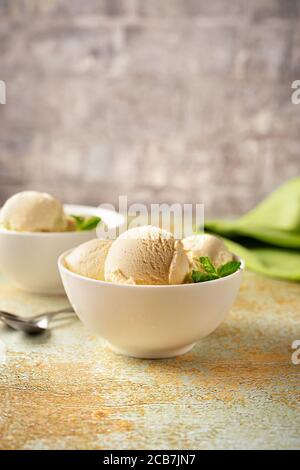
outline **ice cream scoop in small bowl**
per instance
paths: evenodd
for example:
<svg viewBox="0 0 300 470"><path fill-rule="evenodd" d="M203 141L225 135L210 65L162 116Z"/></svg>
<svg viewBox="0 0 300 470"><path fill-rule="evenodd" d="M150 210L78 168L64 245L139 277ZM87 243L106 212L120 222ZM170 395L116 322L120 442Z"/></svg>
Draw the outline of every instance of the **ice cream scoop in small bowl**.
<svg viewBox="0 0 300 470"><path fill-rule="evenodd" d="M95 228L90 230L54 231L38 231L14 230L0 227L0 267L1 273L11 280L22 289L28 292L48 295L57 294L64 294L64 290L57 266L57 260L61 253L96 237L96 232ZM123 215L106 209L87 206L65 204L63 208L65 214L81 217L99 217L104 224L109 228L113 229L123 223ZM40 220L44 217L45 212L43 209Z"/></svg>
<svg viewBox="0 0 300 470"><path fill-rule="evenodd" d="M96 280L74 273L67 268L65 261L70 251L60 255L58 263L61 276L68 297L75 311L84 324L92 331L107 340L111 349L117 353L140 358L167 358L177 356L189 351L197 341L213 332L224 319L236 297L240 286L244 265L243 261L239 270L232 274L222 278L207 282L172 285L128 285Z"/></svg>

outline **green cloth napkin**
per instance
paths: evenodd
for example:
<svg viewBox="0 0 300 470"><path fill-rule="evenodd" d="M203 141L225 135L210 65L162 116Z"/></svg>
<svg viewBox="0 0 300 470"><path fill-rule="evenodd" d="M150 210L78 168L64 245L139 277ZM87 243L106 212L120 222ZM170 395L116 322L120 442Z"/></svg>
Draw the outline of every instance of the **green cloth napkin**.
<svg viewBox="0 0 300 470"><path fill-rule="evenodd" d="M224 240L229 249L244 259L247 268L268 276L278 278L295 281L300 281L300 176L287 182L276 191L272 193L255 208L236 221L213 220L205 223L205 230L220 235Z"/></svg>

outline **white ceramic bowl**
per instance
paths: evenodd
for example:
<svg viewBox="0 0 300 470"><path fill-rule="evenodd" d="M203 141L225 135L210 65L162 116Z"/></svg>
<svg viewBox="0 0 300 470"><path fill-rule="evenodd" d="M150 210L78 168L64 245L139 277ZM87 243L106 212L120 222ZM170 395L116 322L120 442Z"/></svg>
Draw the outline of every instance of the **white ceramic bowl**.
<svg viewBox="0 0 300 470"><path fill-rule="evenodd" d="M58 270L57 265L57 260L60 254L80 244L96 237L96 230L77 232L61 232L45 233L19 232L2 229L0 229L0 272L13 281L21 288L25 291L42 294L63 294L64 290ZM111 211L94 207L74 205L64 205L65 212L69 214L80 215L96 215L102 218L109 228L121 225L125 221L121 214Z"/></svg>
<svg viewBox="0 0 300 470"><path fill-rule="evenodd" d="M90 279L71 272L64 265L66 253L60 256L58 263L63 283L68 297L74 309L82 321L87 327L107 340L110 346L115 352L139 358L165 358L180 355L190 350L198 340L210 334L220 325L235 299L241 282L244 262L238 271L231 275L218 280L194 284L190 284L166 286L143 286L123 285Z"/></svg>

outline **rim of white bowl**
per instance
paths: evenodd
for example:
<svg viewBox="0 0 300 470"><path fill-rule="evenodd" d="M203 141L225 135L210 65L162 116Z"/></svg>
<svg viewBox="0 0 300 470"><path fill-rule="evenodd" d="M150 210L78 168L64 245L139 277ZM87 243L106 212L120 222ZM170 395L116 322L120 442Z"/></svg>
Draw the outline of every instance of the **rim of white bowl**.
<svg viewBox="0 0 300 470"><path fill-rule="evenodd" d="M124 288L126 287L135 288L155 288L153 289L161 288L159 289L166 288L164 289L173 288L182 288L186 287L193 288L196 286L205 285L208 283L224 282L227 279L231 278L235 276L245 269L245 263L243 259L238 256L234 253L232 253L235 259L236 260L241 262L241 266L238 270L231 274L222 278L217 279L198 283L189 283L181 284L163 285L129 284L122 284L109 281L105 281L93 279L79 274L75 273L67 268L64 263L66 256L74 250L75 248L68 250L61 254L58 259L58 264L59 270L65 271L70 275L78 278L83 279L89 282L102 285L109 285L116 286Z"/></svg>
<svg viewBox="0 0 300 470"><path fill-rule="evenodd" d="M80 205L72 204L63 204L64 209L67 214L82 215L92 215L99 216L105 222L104 218L107 216L107 219L115 217L115 224L111 224L111 228L115 228L121 226L124 222L124 216L117 212L107 209L91 206ZM74 231L52 232L38 232L20 231L12 230L0 227L0 233L10 234L14 236L18 236L49 237L59 237L57 236L69 237L80 234L95 233L96 238L96 228L91 230L81 231Z"/></svg>

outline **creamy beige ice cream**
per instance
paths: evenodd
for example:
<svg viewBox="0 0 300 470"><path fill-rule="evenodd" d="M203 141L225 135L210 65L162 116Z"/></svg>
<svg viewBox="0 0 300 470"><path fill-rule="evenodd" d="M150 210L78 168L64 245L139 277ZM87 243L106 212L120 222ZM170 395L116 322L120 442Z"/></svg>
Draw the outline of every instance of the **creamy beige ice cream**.
<svg viewBox="0 0 300 470"><path fill-rule="evenodd" d="M76 231L76 223L74 218L68 215L66 215L66 226L65 231Z"/></svg>
<svg viewBox="0 0 300 470"><path fill-rule="evenodd" d="M186 238L182 240L183 246L186 252L189 259L190 265L192 269L199 269L199 264L198 259L202 256L208 256L215 266L218 267L232 260L234 256L227 249L223 241L219 238L213 235L209 234L203 234L201 235L193 235Z"/></svg>
<svg viewBox="0 0 300 470"><path fill-rule="evenodd" d="M62 205L59 201L52 196L46 193L42 193L34 191L25 191L16 194L7 200L1 210L0 215L0 224L10 230L32 232L56 232L69 230L69 225L67 217L64 213Z"/></svg>
<svg viewBox="0 0 300 470"><path fill-rule="evenodd" d="M172 234L157 227L149 226L143 226L130 229L118 237L112 244L109 250L105 263L105 280L124 284L155 285L182 284L189 271L189 262L180 240L175 240Z"/></svg>
<svg viewBox="0 0 300 470"><path fill-rule="evenodd" d="M104 280L104 265L107 254L112 242L109 240L94 239L80 245L65 257L65 264L68 269L75 273L91 278L99 280Z"/></svg>

